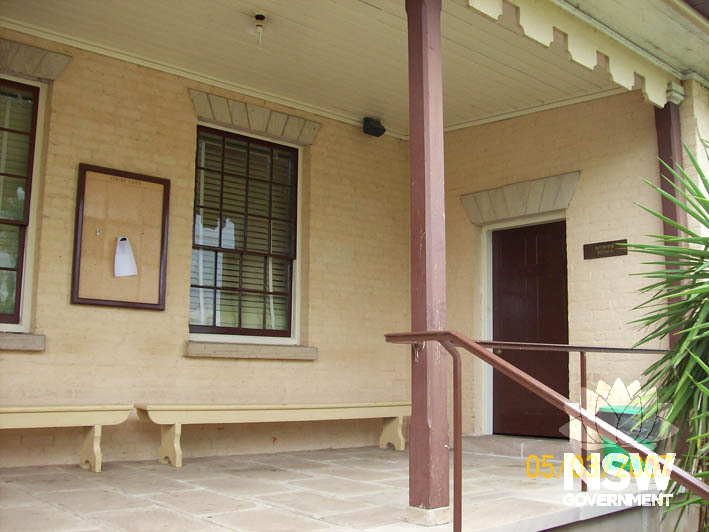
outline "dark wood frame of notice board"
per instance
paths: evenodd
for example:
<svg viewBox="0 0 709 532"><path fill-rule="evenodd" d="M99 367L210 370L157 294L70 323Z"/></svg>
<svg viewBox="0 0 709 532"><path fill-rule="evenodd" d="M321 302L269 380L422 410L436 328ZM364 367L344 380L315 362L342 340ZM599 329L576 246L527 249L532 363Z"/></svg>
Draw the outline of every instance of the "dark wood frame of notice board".
<svg viewBox="0 0 709 532"><path fill-rule="evenodd" d="M73 260L71 294L71 303L93 305L139 309L160 310L165 310L166 281L167 249L169 209L170 181L166 179L88 164L80 163L77 196ZM136 301L127 301L85 297L79 297L80 282L83 217L85 204L86 178L87 172L91 172L157 184L163 186L162 203L162 215L159 272L159 294L157 303L151 303Z"/></svg>

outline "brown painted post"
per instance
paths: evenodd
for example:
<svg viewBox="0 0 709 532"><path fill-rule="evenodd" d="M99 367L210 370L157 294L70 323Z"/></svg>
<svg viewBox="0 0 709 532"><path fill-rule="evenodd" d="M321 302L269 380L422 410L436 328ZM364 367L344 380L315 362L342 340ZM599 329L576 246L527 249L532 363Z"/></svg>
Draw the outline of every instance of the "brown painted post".
<svg viewBox="0 0 709 532"><path fill-rule="evenodd" d="M679 104L668 102L663 109L655 108L655 119L658 147L658 157L673 169L683 164L681 139L680 134L680 117ZM669 200L662 197L662 211L665 216L682 224L686 224L686 214ZM660 162L661 187L664 191L676 197L677 193L668 180L674 183L675 179L664 165ZM664 221L664 234L677 236L677 229Z"/></svg>
<svg viewBox="0 0 709 532"><path fill-rule="evenodd" d="M678 103L668 101L663 109L655 108L655 121L658 146L658 157L673 169L683 165L680 131L680 115ZM662 214L671 220L686 226L687 220L686 213L667 198L662 197ZM660 161L660 180L662 190L675 197L679 195L669 181L676 184L676 179ZM663 222L663 231L665 235L678 236L678 230L667 222ZM675 345L678 336L671 332L669 339L671 347ZM668 265L667 269L672 269L676 266Z"/></svg>
<svg viewBox="0 0 709 532"><path fill-rule="evenodd" d="M440 330L445 329L446 297L445 225L441 45L440 20L441 0L405 0L408 20L411 206L411 285L412 327L413 331ZM429 342L422 350L412 352L412 414L410 432L410 505L417 508L432 509L449 507L449 465L446 378L446 355L437 342Z"/></svg>

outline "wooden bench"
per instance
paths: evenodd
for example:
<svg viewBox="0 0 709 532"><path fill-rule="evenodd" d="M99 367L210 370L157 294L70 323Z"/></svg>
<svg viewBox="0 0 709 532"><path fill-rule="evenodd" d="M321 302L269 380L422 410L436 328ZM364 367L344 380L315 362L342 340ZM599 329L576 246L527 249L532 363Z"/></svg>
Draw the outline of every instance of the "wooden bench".
<svg viewBox="0 0 709 532"><path fill-rule="evenodd" d="M404 450L405 442L402 430L403 416L411 416L411 402L391 402L389 403L281 405L189 405L139 404L135 405L139 418L159 424L161 428L161 442L158 459L162 463L171 463L176 467L182 467L182 453L180 441L182 424L272 423L276 422L334 420L385 418L379 446L385 449L390 442L398 450Z"/></svg>
<svg viewBox="0 0 709 532"><path fill-rule="evenodd" d="M79 455L79 465L83 468L89 468L95 472L100 472L102 467L102 456L100 444L103 425L114 425L122 423L127 419L132 409L132 405L95 405L91 406L24 406L0 407L0 429L50 428L69 427L86 427Z"/></svg>

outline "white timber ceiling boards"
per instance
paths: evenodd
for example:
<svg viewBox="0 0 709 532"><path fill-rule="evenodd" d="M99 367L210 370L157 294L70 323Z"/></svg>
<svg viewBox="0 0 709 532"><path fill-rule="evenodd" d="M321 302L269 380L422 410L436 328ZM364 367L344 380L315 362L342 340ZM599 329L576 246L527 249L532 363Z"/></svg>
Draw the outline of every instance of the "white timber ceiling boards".
<svg viewBox="0 0 709 532"><path fill-rule="evenodd" d="M607 71L614 82L627 89L640 88L651 102L660 107L664 106L667 100L666 92L670 83L677 80L676 76L654 63L639 56L626 47L609 36L603 34L570 13L559 8L550 2L542 2L535 0L510 0L510 3L502 0L468 0L471 6L493 19L497 20L503 16L506 5L513 4L518 10L519 24L525 35L545 46L551 46L559 32L563 33L564 45L572 60L591 69L600 67Z"/></svg>
<svg viewBox="0 0 709 532"><path fill-rule="evenodd" d="M567 210L581 174L577 171L570 173L509 185L494 189L485 190L460 196L465 211L471 223L480 226L511 219L551 212Z"/></svg>
<svg viewBox="0 0 709 532"><path fill-rule="evenodd" d="M190 89L189 92L198 118L202 121L215 123L247 132L254 133L275 139L301 145L309 145L313 143L320 128L320 124L316 122L269 109L265 107L233 100L216 95Z"/></svg>
<svg viewBox="0 0 709 532"><path fill-rule="evenodd" d="M71 60L70 56L17 42L0 38L0 72L17 75L21 77L42 81L56 80L64 70Z"/></svg>
<svg viewBox="0 0 709 532"><path fill-rule="evenodd" d="M699 12L689 6L693 5L707 14L709 5L705 0L629 0L609 2L609 0L553 0L553 3L586 20L596 21L620 35L642 50L655 57L679 71L683 78L693 78L693 74L697 74L706 81L709 77L709 20Z"/></svg>
<svg viewBox="0 0 709 532"><path fill-rule="evenodd" d="M406 17L404 0L190 0L98 2L90 0L0 0L0 26L180 75L197 81L357 125L367 116L378 117L391 135L405 137L408 133L408 89ZM465 0L443 0L442 26L443 46L444 123L449 130L623 92L641 82L635 72L644 77L645 91L653 102L662 106L668 74L548 0L515 0L514 5L500 0L475 0L475 9ZM260 49L255 31L254 15L261 12L266 17ZM478 4L499 4L500 19L488 17L492 9ZM647 0L653 4L664 0Z"/></svg>

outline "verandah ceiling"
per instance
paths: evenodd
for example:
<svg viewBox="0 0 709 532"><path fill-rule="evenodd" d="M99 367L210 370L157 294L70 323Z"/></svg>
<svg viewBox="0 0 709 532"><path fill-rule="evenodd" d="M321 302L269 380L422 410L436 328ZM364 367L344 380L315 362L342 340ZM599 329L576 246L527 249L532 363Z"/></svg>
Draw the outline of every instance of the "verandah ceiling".
<svg viewBox="0 0 709 532"><path fill-rule="evenodd" d="M101 2L90 0L0 0L0 25L205 80L211 80L214 84L354 123L366 116L379 117L390 132L403 136L408 132L407 54L406 17L403 0L216 0L186 1L182 0ZM443 37L444 115L446 127L453 128L556 105L611 94L623 89L608 76L602 56L595 71L570 60L564 34L554 30L549 48L527 36L517 24L516 9L505 1L499 23L470 6L467 0L444 0L442 20ZM257 47L254 14L266 14L261 48Z"/></svg>

